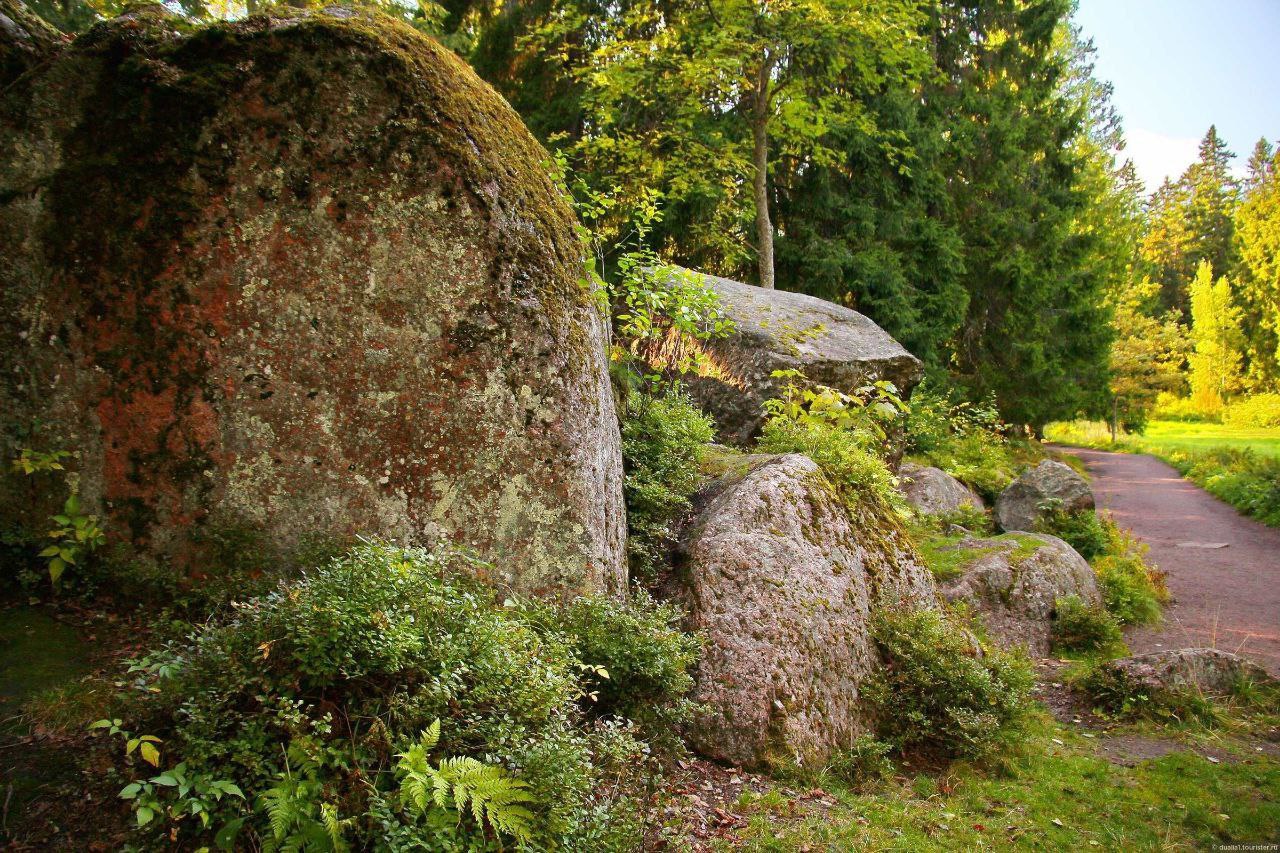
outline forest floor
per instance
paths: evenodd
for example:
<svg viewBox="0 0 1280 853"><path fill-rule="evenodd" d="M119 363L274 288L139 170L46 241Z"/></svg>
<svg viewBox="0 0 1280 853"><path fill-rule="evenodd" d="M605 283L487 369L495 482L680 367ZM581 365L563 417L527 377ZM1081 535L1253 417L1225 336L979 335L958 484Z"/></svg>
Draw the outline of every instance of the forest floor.
<svg viewBox="0 0 1280 853"><path fill-rule="evenodd" d="M1116 520L1149 546L1151 561L1164 571L1173 600L1166 608L1162 625L1128 630L1126 639L1134 654L1190 646L1210 646L1246 655L1280 677L1280 531L1238 514L1236 510L1181 477L1173 468L1152 456L1071 449L1084 462L1092 478L1099 508L1109 510Z"/></svg>

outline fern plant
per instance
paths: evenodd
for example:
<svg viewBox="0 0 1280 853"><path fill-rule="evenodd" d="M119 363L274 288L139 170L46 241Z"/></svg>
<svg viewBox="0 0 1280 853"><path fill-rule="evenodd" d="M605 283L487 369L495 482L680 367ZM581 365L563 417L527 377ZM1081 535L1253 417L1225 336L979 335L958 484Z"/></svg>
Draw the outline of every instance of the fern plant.
<svg viewBox="0 0 1280 853"><path fill-rule="evenodd" d="M341 819L336 805L324 799L324 783L316 778L314 763L304 763L297 774L290 767L286 756L286 766L275 785L259 795L260 806L266 811L271 831L271 838L265 840L264 850L282 853L302 853L306 851L341 853L349 849L344 832L352 824L352 819ZM291 750L296 759L298 753Z"/></svg>
<svg viewBox="0 0 1280 853"><path fill-rule="evenodd" d="M400 754L396 770L399 779L402 804L408 813L426 817L432 809L448 809L458 813L459 819L469 811L480 826L491 828L496 834L506 834L522 844L530 839L534 815L526 805L534 801L526 789L528 784L515 778L503 767L484 763L467 756L442 758L433 766L428 758L439 742L441 722L437 719L406 752Z"/></svg>

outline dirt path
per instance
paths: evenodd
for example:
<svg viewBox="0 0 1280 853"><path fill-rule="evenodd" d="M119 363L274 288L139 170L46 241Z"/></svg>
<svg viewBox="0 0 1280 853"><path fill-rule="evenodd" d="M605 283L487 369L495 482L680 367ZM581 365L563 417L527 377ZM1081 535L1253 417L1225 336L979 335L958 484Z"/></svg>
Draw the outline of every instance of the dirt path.
<svg viewBox="0 0 1280 853"><path fill-rule="evenodd" d="M1109 509L1117 521L1149 544L1152 561L1168 573L1168 585L1174 599L1160 628L1139 628L1128 632L1129 645L1135 653L1190 646L1211 646L1247 655L1280 677L1280 531L1239 515L1233 508L1180 477L1174 469L1151 456L1073 449L1068 450L1083 460L1091 474L1099 508Z"/></svg>

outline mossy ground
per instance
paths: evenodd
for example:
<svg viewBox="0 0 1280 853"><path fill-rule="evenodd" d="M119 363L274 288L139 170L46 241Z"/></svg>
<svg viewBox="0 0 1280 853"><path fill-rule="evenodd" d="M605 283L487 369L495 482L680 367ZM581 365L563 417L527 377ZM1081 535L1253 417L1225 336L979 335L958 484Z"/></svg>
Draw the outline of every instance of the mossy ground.
<svg viewBox="0 0 1280 853"><path fill-rule="evenodd" d="M1126 768L1102 755L1098 739L1076 728L1040 720L1029 732L1019 754L988 767L960 763L944 770L905 771L869 787L855 787L827 775L813 780L835 805L817 806L809 794L770 793L744 796L738 807L748 820L733 848L770 851L829 850L1193 850L1216 844L1275 841L1280 822L1280 761L1268 756L1243 755L1238 759L1217 762L1182 750ZM727 842L712 849L731 849Z"/></svg>

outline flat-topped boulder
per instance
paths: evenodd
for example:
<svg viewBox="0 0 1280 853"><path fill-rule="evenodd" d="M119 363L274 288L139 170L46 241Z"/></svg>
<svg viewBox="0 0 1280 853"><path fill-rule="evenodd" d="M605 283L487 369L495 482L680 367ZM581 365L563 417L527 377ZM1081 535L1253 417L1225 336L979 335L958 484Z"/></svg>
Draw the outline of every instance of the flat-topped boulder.
<svg viewBox="0 0 1280 853"><path fill-rule="evenodd" d="M1024 648L1034 656L1045 656L1051 648L1056 601L1074 595L1091 608L1101 606L1102 600L1092 568L1072 547L1059 538L1044 534L1012 533L992 538L967 538L952 546L964 554L957 576L939 582L939 592L947 602L964 604L981 615L992 638L1004 648Z"/></svg>
<svg viewBox="0 0 1280 853"><path fill-rule="evenodd" d="M1265 685L1276 683L1263 668L1241 656L1215 648L1187 648L1166 650L1118 659L1102 664L1099 676L1124 693L1140 692L1149 695L1185 691L1216 697L1232 696L1243 680Z"/></svg>
<svg viewBox="0 0 1280 853"><path fill-rule="evenodd" d="M778 396L787 381L771 377L775 370L800 369L808 381L848 392L881 379L893 382L904 398L921 377L921 363L872 320L848 308L805 294L762 288L718 277L686 271L679 274L695 276L718 297L722 314L733 323L733 331L725 337L700 342L674 332L662 341L646 345L640 354L656 367L667 370L676 365L692 365L692 373L681 378L697 405L714 416L723 441L745 446L757 435L764 421L763 403Z"/></svg>
<svg viewBox="0 0 1280 853"><path fill-rule="evenodd" d="M1007 531L1035 531L1039 522L1055 511L1069 512L1093 511L1095 503L1091 488L1085 478L1064 463L1047 459L1018 476L998 497L995 504L995 517L1001 529Z"/></svg>
<svg viewBox="0 0 1280 853"><path fill-rule="evenodd" d="M681 536L676 570L668 591L688 609L688 628L702 632L705 642L693 698L709 710L689 728L690 743L703 755L745 766L797 763L815 767L870 726L860 699L861 685L880 663L869 629L874 607L905 603L917 607L937 606L932 578L901 535L887 526L872 529L870 519L854 520L816 464L804 455L744 456L697 497L698 512Z"/></svg>
<svg viewBox="0 0 1280 853"><path fill-rule="evenodd" d="M414 544L447 539L494 563L497 581L525 593L626 589L620 441L606 363L607 317L581 283L581 253L569 204L545 171L547 156L506 103L451 51L389 16L337 6L310 13L286 9L195 29L156 6L140 7L98 26L4 89L0 102L0 370L0 450L7 461L23 448L72 450L84 510L104 515L109 538L180 572L207 568L226 533L287 554L305 538L372 534ZM46 507L26 507L27 487L5 463L0 492L2 521L45 525Z"/></svg>
<svg viewBox="0 0 1280 853"><path fill-rule="evenodd" d="M967 508L980 511L985 509L985 503L979 495L954 477L938 468L903 462L898 471L899 482L898 489L906 499L918 512L928 515L946 515L955 513Z"/></svg>

